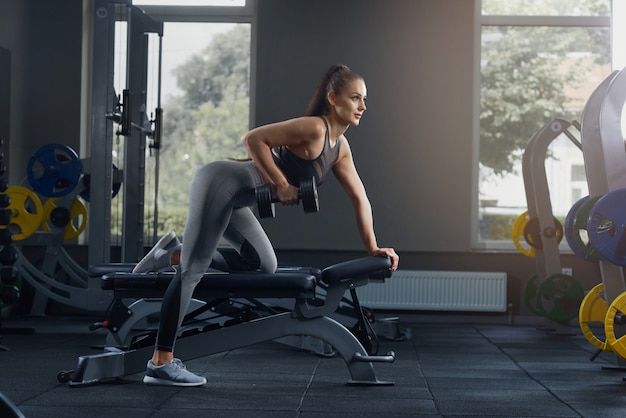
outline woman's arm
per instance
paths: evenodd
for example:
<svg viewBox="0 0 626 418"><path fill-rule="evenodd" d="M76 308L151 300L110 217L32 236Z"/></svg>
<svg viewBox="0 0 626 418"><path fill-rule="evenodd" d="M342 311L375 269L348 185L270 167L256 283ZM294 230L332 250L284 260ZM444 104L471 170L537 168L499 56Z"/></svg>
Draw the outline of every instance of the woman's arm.
<svg viewBox="0 0 626 418"><path fill-rule="evenodd" d="M386 256L390 258L392 263L392 270L396 270L399 262L399 257L393 248L382 248L378 247L373 225L373 218L371 204L367 196L366 191L354 164L354 163L348 142L343 137L342 142L341 154L332 171L351 200L354 210L358 229L362 240L369 255L374 256Z"/></svg>
<svg viewBox="0 0 626 418"><path fill-rule="evenodd" d="M276 146L288 146L290 150L303 158L315 158L323 150L324 142L325 128L321 119L312 117L303 117L261 126L246 133L241 139L247 150L250 157L257 165L265 182L269 183L273 192L283 204L296 205L298 201L298 190L295 186L290 185L286 177L273 161L271 149Z"/></svg>

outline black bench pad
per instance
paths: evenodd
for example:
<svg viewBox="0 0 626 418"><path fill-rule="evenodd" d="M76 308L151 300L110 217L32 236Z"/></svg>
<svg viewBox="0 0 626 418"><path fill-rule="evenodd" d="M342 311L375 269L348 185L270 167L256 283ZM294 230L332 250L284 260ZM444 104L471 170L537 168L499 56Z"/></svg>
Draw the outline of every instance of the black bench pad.
<svg viewBox="0 0 626 418"><path fill-rule="evenodd" d="M391 262L389 258L383 257L364 257L332 265L322 270L322 282L329 284L349 279L354 279L367 278L373 280L381 280L391 276Z"/></svg>
<svg viewBox="0 0 626 418"><path fill-rule="evenodd" d="M203 294L214 297L314 297L317 279L314 275L302 272L268 274L253 272L251 273L205 273L195 290L195 295ZM174 276L174 272L166 272L162 273L114 273L103 276L101 286L103 290L114 290L117 297L162 297Z"/></svg>
<svg viewBox="0 0 626 418"><path fill-rule="evenodd" d="M233 273L215 272L206 272L196 289L195 296L201 293L214 297L313 297L320 275L319 269L307 267L285 267L273 274L254 272ZM101 286L103 290L114 290L117 298L128 297L162 297L174 276L175 272L143 273L117 272L103 275ZM321 280L329 285L347 280L356 280L360 279L381 280L391 275L391 261L384 257L365 257L332 265L321 271ZM104 270L116 267L114 265L102 266Z"/></svg>

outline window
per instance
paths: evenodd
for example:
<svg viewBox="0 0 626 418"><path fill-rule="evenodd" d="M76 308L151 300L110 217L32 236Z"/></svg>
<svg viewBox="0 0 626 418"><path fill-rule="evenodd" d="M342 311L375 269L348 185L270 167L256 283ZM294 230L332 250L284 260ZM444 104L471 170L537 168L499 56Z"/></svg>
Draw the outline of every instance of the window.
<svg viewBox="0 0 626 418"><path fill-rule="evenodd" d="M571 168L571 181L574 182L586 181L586 176L585 172L584 165L580 164L581 165L573 164Z"/></svg>
<svg viewBox="0 0 626 418"><path fill-rule="evenodd" d="M161 57L161 79L158 78L158 35L148 33L148 86L146 94L147 115L154 117L154 110L159 106L157 91L160 83L163 117L161 149L157 150L146 144L145 175L144 236L157 237L171 230L183 234L187 213L188 193L192 175L203 165L214 160L247 157L239 139L248 130L250 121L251 25L248 17L231 17L229 22L221 15L213 20L212 14L196 15L197 21L191 21L186 7L176 7L171 21L164 15L158 15L164 21ZM119 94L126 84L126 23L121 21L116 23L115 90ZM123 202L121 194L112 202L111 219L112 236L120 236L122 227ZM123 170L124 137L116 136L113 142L113 163ZM229 6L233 3L249 5L250 1L204 1L212 5ZM169 3L150 0L142 2L146 4ZM149 243L153 240L146 237L145 242Z"/></svg>
<svg viewBox="0 0 626 418"><path fill-rule="evenodd" d="M187 214L188 194L192 176L200 167L211 161L232 158L243 158L247 156L239 140L249 127L250 87L250 23L185 23L169 22L164 25L162 85L162 106L164 110L163 138L159 161L158 203L154 205L155 190L154 177L146 180L146 234L150 235L155 210L158 206L157 232L159 236L170 230L183 234Z"/></svg>
<svg viewBox="0 0 626 418"><path fill-rule="evenodd" d="M483 0L481 5L480 60L480 95L478 203L478 231L475 241L477 248L514 249L510 234L512 223L527 207L521 162L526 144L535 133L556 118L572 121L580 121L582 111L588 97L595 88L611 71L610 40L610 0L589 0L574 2L566 0L516 0ZM553 141L546 157L546 169L554 215L563 219L575 201L587 194L583 164L582 152L564 135Z"/></svg>
<svg viewBox="0 0 626 418"><path fill-rule="evenodd" d="M155 6L216 6L239 7L246 5L246 0L133 0L133 5L140 6L144 5Z"/></svg>

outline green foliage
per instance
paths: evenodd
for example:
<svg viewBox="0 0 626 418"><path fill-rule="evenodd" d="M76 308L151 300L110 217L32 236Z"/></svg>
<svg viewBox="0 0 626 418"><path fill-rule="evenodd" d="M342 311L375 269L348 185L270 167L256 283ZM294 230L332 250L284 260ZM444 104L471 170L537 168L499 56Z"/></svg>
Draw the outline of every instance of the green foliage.
<svg viewBox="0 0 626 418"><path fill-rule="evenodd" d="M508 241L512 241L512 227L517 217L513 215L491 215L485 214L480 223L480 235L483 239Z"/></svg>
<svg viewBox="0 0 626 418"><path fill-rule="evenodd" d="M608 16L610 12L610 0L586 0L582 1L562 0L481 0L482 14L489 15L537 15L568 16Z"/></svg>
<svg viewBox="0 0 626 418"><path fill-rule="evenodd" d="M160 207L157 225L157 230L162 234L168 231L173 230L180 234L183 232L187 216L188 207L185 205L175 206L169 206L161 208ZM149 225L151 229L154 219L153 214L148 214L145 219L145 225Z"/></svg>
<svg viewBox="0 0 626 418"><path fill-rule="evenodd" d="M250 25L240 25L225 33L215 35L212 41L200 54L194 55L184 64L174 70L178 85L184 92L184 109L196 109L208 101L218 106L224 97L227 87L231 86L249 96Z"/></svg>
<svg viewBox="0 0 626 418"><path fill-rule="evenodd" d="M504 174L512 171L513 166L522 154L518 151L523 150L531 136L553 118L577 119L582 109L577 105L576 98L565 93L575 91L586 82L592 69L599 64L608 62L610 56L608 46L608 30L601 28L523 27L496 26L483 28L480 112L480 163L493 169L496 174Z"/></svg>
<svg viewBox="0 0 626 418"><path fill-rule="evenodd" d="M199 168L212 161L230 158L246 158L247 154L239 139L249 128L249 74L250 52L250 25L239 25L228 32L216 35L207 47L175 70L178 86L184 91L181 96L170 98L164 107L163 145L160 154L159 231L164 232L170 229L182 234L186 216L189 188L192 177ZM146 220L146 225L151 225L151 221Z"/></svg>

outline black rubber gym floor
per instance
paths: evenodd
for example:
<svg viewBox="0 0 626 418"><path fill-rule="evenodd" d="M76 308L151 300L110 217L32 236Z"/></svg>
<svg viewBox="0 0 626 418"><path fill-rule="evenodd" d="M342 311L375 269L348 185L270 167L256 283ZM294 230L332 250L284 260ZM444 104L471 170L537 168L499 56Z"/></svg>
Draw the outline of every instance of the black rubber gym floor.
<svg viewBox="0 0 626 418"><path fill-rule="evenodd" d="M383 417L387 418L405 416L438 417L626 417L626 372L609 368L615 363L615 354L603 353L592 362L590 358L595 350L579 333L573 336L555 336L531 326L436 322L420 319L413 322L401 318L400 327L410 330L410 337L402 341L381 340L381 351L394 350L396 362L374 364L378 379L395 381L395 386L357 387L344 385L351 375L341 358L324 358L274 341L186 362L188 368L207 377L208 385L198 388L153 387L142 384L142 373L95 386L73 387L57 382L58 371L75 367L78 356L98 353L93 347L104 342L104 331L89 332L87 327L93 320L83 317L50 317L43 318L10 318L3 321L4 328L33 327L33 334L19 335L4 331L1 344L10 350L0 352L0 390L28 418L59 417L119 418L164 417Z"/></svg>

